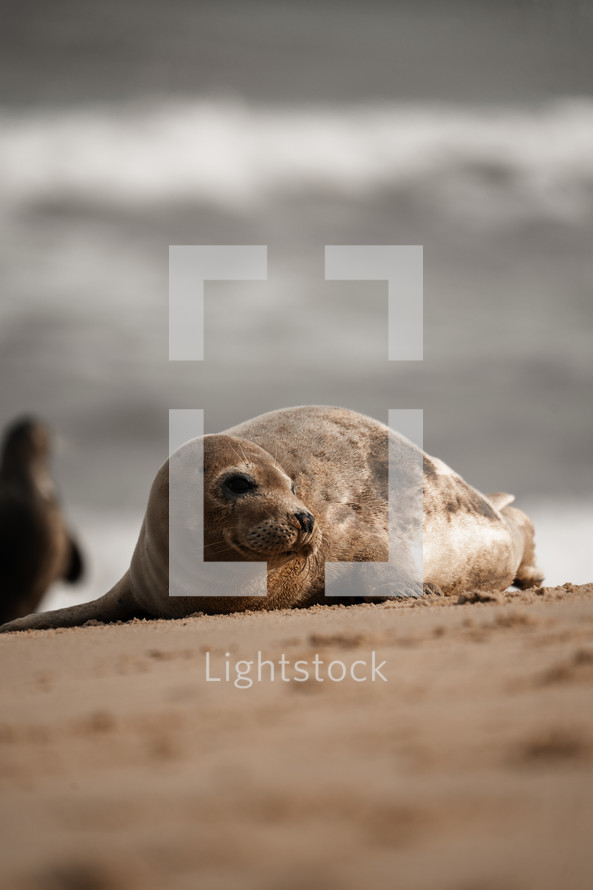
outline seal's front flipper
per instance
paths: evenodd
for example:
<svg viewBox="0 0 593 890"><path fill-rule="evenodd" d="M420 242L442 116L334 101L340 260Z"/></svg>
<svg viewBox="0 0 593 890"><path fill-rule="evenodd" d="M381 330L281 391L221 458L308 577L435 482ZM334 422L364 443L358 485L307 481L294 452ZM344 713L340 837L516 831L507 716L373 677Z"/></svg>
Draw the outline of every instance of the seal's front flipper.
<svg viewBox="0 0 593 890"><path fill-rule="evenodd" d="M75 583L80 580L84 572L84 560L79 546L75 539L71 537L69 542L70 548L63 578L70 583Z"/></svg>
<svg viewBox="0 0 593 890"><path fill-rule="evenodd" d="M384 602L389 600L411 598L419 598L423 596L426 591L426 585L423 584L421 579L416 579L412 576L408 576L394 572L393 567L388 565L385 572L385 578L382 583L372 586L365 590L362 597L364 602Z"/></svg>
<svg viewBox="0 0 593 890"><path fill-rule="evenodd" d="M145 617L145 613L137 606L132 596L128 571L122 579L106 594L98 599L87 603L41 613L36 613L8 622L0 627L0 633L39 629L80 626L91 620L103 623L129 620L135 617Z"/></svg>

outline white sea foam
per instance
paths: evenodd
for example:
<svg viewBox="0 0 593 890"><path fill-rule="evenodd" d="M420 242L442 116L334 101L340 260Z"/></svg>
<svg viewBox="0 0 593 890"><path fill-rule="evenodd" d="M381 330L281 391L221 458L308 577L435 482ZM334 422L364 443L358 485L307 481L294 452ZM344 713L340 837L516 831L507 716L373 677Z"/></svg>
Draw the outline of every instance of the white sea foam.
<svg viewBox="0 0 593 890"><path fill-rule="evenodd" d="M593 102L585 99L556 102L536 109L451 107L422 105L369 105L318 107L273 107L218 100L175 101L48 110L0 110L0 189L4 210L50 199L133 205L178 201L201 201L241 211L276 197L322 190L353 198L387 189L427 187L431 200L487 216L532 213L577 219L591 208L593 185Z"/></svg>

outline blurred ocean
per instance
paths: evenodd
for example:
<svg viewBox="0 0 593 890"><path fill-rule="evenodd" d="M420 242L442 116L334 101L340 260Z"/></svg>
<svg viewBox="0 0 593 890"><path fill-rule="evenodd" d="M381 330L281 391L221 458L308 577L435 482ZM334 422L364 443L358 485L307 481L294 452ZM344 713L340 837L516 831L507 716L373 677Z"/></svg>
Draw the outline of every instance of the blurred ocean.
<svg viewBox="0 0 593 890"><path fill-rule="evenodd" d="M0 111L0 184L5 212L13 213L44 204L69 204L109 209L131 208L154 212L161 205L200 203L236 214L257 214L270 202L316 193L352 201L405 190L446 213L468 218L485 227L540 220L579 224L589 215L593 185L593 101L583 98L538 104L535 108L369 103L346 106L277 106L219 99L138 101L115 106L100 104L65 109Z"/></svg>
<svg viewBox="0 0 593 890"><path fill-rule="evenodd" d="M204 407L207 431L217 431L271 408L304 403L341 404L385 420L390 407L424 408L424 448L444 459L482 491L510 490L535 514L541 560L550 583L591 580L593 420L591 412L593 292L593 66L589 51L592 19L582 4L479 3L318 3L157 3L107 2L99 7L59 0L50 9L34 0L28 13L14 3L0 13L0 381L0 421L31 411L45 417L58 432L56 471L63 497L89 553L92 568L84 595L95 596L116 580L128 563L154 473L167 454L169 407ZM386 284L324 281L325 244L424 244L425 361L386 363ZM170 244L268 244L268 281L206 285L206 362L168 362L168 248Z"/></svg>

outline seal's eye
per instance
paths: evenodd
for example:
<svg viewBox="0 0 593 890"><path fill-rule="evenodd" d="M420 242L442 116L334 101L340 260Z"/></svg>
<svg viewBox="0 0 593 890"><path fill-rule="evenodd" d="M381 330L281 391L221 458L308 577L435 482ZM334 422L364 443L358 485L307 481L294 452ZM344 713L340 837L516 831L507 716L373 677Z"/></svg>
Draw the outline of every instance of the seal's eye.
<svg viewBox="0 0 593 890"><path fill-rule="evenodd" d="M295 493L295 487L294 483L291 483L291 491L294 495Z"/></svg>
<svg viewBox="0 0 593 890"><path fill-rule="evenodd" d="M223 488L232 493L233 494L244 494L255 489L257 486L249 477L239 474L235 474L226 478L223 483Z"/></svg>

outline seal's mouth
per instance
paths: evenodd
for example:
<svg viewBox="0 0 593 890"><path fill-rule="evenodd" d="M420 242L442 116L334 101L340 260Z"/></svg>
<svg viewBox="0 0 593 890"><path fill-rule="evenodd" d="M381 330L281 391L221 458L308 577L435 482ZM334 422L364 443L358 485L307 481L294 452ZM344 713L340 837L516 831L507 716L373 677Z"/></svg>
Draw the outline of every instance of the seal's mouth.
<svg viewBox="0 0 593 890"><path fill-rule="evenodd" d="M294 559L301 558L308 558L316 549L314 545L308 541L296 546L286 550L273 552L252 549L249 545L242 543L234 536L228 536L227 541L230 545L244 560L253 561L267 562L269 566L276 568Z"/></svg>
<svg viewBox="0 0 593 890"><path fill-rule="evenodd" d="M240 544L238 540L232 536L225 536L227 542L244 560L257 561L262 561L262 557L261 554L257 554L253 549L245 545Z"/></svg>

